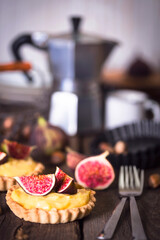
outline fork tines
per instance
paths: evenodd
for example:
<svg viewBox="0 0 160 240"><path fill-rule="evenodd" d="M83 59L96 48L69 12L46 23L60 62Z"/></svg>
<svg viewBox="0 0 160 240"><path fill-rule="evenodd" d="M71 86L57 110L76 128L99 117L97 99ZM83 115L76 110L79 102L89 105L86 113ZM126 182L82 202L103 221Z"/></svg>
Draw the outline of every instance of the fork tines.
<svg viewBox="0 0 160 240"><path fill-rule="evenodd" d="M140 170L135 167L137 166L121 166L120 170L119 179L119 188L120 190L125 189L131 189L129 190L136 189L142 191L143 187L144 179L144 170ZM139 173L140 171L140 175Z"/></svg>

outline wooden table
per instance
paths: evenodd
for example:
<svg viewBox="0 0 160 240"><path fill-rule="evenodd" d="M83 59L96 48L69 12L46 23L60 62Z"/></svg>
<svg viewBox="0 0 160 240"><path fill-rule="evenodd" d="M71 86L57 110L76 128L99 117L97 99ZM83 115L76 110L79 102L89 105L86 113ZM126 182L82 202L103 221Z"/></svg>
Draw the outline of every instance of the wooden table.
<svg viewBox="0 0 160 240"><path fill-rule="evenodd" d="M96 196L97 201L95 207L89 216L81 220L75 221L70 223L53 225L49 224L40 224L36 223L26 222L20 219L13 214L6 204L5 199L6 192L0 193L0 204L2 208L2 213L0 216L0 240L21 240L25 239L34 240L76 240L89 240L96 239L96 237L104 226L105 222L108 220L117 204L118 204L120 200L118 196L117 182L118 172L116 172L116 178L114 182L108 189L101 191L97 191ZM137 198L137 202L143 224L148 240L160 240L160 188L153 190L154 189L149 189L147 183L148 177L151 173L156 172L160 173L160 168L158 169L147 170L145 173L145 186L144 191L141 197ZM126 204L115 233L113 239L118 240L131 240L131 227L129 207L129 202ZM55 169L55 166L47 164L46 167L45 173L53 173ZM73 172L69 169L68 169L65 164L60 167L69 174L73 176Z"/></svg>

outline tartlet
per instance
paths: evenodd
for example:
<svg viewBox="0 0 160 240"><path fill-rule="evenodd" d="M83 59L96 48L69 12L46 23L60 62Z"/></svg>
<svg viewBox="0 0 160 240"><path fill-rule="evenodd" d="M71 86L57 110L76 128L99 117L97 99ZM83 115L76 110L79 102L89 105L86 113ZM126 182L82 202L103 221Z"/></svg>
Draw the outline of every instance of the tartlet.
<svg viewBox="0 0 160 240"><path fill-rule="evenodd" d="M7 191L11 186L16 184L16 180L13 177L17 175L17 174L12 173L13 176L0 175L0 191ZM13 159L10 161L17 161L18 163L25 162L23 161L28 162L26 161L30 162L33 162L35 166L34 167L29 173L26 174L28 175L36 175L41 174L45 167L44 166L44 165L38 162L33 161L33 160L30 156L29 158L25 160L17 159L19 160L11 158L9 159ZM3 164L1 165L0 166L1 167L3 165L5 165ZM21 174L24 175L25 175L25 174ZM23 168L23 165L22 166Z"/></svg>
<svg viewBox="0 0 160 240"><path fill-rule="evenodd" d="M42 223L44 224L49 223L53 224L70 222L76 220L76 219L80 219L88 215L91 211L95 205L96 200L94 196L95 192L91 190L87 190L83 188L84 190L82 191L90 191L89 194L89 198L88 202L84 205L79 207L68 208L62 209L53 208L50 210L48 210L40 208L36 208L34 207L30 209L27 209L12 198L12 194L16 189L20 188L20 187L16 185L11 187L8 191L6 195L6 200L8 205L13 212L16 216L30 222ZM77 189L77 191L81 191L82 187L81 189ZM66 194L60 194L61 196ZM32 200L32 195L31 198Z"/></svg>

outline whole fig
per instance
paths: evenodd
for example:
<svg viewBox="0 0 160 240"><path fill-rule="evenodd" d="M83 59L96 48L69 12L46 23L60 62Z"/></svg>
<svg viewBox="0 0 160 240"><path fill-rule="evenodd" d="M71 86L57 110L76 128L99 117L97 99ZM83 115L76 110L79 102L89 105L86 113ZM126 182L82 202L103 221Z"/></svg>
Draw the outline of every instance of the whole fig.
<svg viewBox="0 0 160 240"><path fill-rule="evenodd" d="M71 168L71 169L75 169L78 163L84 159L85 157L86 159L86 156L82 154L72 150L71 148L67 147L66 149L67 153L66 160L67 166Z"/></svg>
<svg viewBox="0 0 160 240"><path fill-rule="evenodd" d="M44 154L49 155L50 155L56 150L64 149L68 141L68 140L67 136L63 130L58 127L50 125L43 117L39 117L37 123L37 124L34 129L32 134L31 141L33 144L37 145L37 146Z"/></svg>

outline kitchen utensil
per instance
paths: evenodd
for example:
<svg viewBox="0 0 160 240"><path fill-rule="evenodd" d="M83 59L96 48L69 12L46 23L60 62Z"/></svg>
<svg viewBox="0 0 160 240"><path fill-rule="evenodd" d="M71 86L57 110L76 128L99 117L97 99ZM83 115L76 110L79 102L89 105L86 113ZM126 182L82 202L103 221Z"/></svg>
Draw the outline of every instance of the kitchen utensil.
<svg viewBox="0 0 160 240"><path fill-rule="evenodd" d="M107 223L106 223L104 228L97 238L98 239L103 239L103 240L107 239L111 239L114 233L115 229L117 225L127 198L128 197L130 197L130 207L131 215L132 233L133 237L138 240L145 240L147 239L144 232L140 217L136 203L134 196L138 196L142 194L144 181L144 170L141 170L141 181L139 178L137 170L135 166L133 166L133 171L131 166L127 167L126 165L125 168L125 172L123 165L120 170L119 179L119 193L122 197L120 202L113 212L110 218Z"/></svg>
<svg viewBox="0 0 160 240"><path fill-rule="evenodd" d="M98 239L100 240L111 239L113 235L117 225L123 209L126 201L127 199L127 197L123 197L118 205L114 210L111 216L105 225L103 230L101 232L97 238Z"/></svg>
<svg viewBox="0 0 160 240"><path fill-rule="evenodd" d="M98 239L104 240L107 239L111 239L113 235L119 220L123 209L126 201L127 199L127 197L122 197L121 200L117 206L112 213L111 217L109 219L105 225L103 230L101 232L97 238ZM121 190L120 185L121 187L120 182L122 178L122 176L120 176L124 173L121 171L120 170L119 179L119 195Z"/></svg>
<svg viewBox="0 0 160 240"><path fill-rule="evenodd" d="M137 196L141 195L143 190L144 180L144 170L141 170L140 178L136 167L135 166L131 167L133 166L122 166L120 170L120 175L119 186L120 192L119 190L120 195L124 197L129 196L130 200L130 207L131 219L132 231L132 235L133 239L140 240L147 240L147 238L144 231L139 212L135 198Z"/></svg>
<svg viewBox="0 0 160 240"><path fill-rule="evenodd" d="M42 72L32 67L32 65L28 62L9 62L11 63L0 64L0 106L4 106L5 107L10 106L11 110L13 108L15 109L20 107L25 108L30 106L30 108L35 107L36 107L38 112L41 108L41 110L45 108L46 110L46 104L48 100L48 93L47 89ZM29 71L34 77L35 75L34 82L35 83L36 83L35 78L40 82L37 84L30 84L30 88L23 83L25 83L25 79L21 78L19 78L19 74L23 72L22 71L28 72Z"/></svg>
<svg viewBox="0 0 160 240"><path fill-rule="evenodd" d="M115 168L119 169L121 165L134 165L139 168L144 169L156 167L160 165L160 123L150 120L146 120L138 122L131 124L126 125L98 134L93 140L91 144L91 155L97 155L103 152L100 148L101 143L109 143L113 148L118 141L122 141L126 143L127 147L127 152L123 154L119 154L111 153L108 157L108 159Z"/></svg>
<svg viewBox="0 0 160 240"><path fill-rule="evenodd" d="M28 62L13 62L15 63L0 64L0 72L7 71L29 71L32 67L30 63Z"/></svg>
<svg viewBox="0 0 160 240"><path fill-rule="evenodd" d="M112 50L118 43L114 41L106 40L99 37L81 33L80 30L81 17L71 17L72 27L72 32L68 34L64 34L52 36L46 33L38 32L28 33L20 36L13 41L12 46L12 50L16 60L21 61L22 59L20 52L21 47L26 44L29 44L37 48L48 51L49 58L49 62L54 79L53 83L51 103L49 118L50 124L57 125L65 130L70 136L80 132L92 131L101 129L102 125L101 100L101 95L99 88L98 81L102 65L110 54ZM72 118L66 109L73 109L75 118ZM31 81L31 76L25 72L28 80ZM68 95L71 100L73 95L74 100L68 101ZM68 92L67 96L62 94ZM73 124L74 128L69 127Z"/></svg>
<svg viewBox="0 0 160 240"><path fill-rule="evenodd" d="M160 107L158 103L151 99L149 99L149 97L146 93L138 91L132 90L118 90L109 93L105 101L105 128L108 129L112 129L116 127L119 127L125 124L128 124L134 122L140 121L147 118L147 114L148 110L152 111L153 115L153 119L157 121L160 121Z"/></svg>

